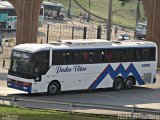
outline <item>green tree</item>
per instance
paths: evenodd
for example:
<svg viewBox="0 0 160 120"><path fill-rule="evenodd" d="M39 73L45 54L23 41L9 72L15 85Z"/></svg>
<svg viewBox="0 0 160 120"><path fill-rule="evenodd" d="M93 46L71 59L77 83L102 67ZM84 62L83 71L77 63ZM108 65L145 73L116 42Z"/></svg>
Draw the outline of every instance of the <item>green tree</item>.
<svg viewBox="0 0 160 120"><path fill-rule="evenodd" d="M137 4L137 8L136 13L137 14L136 19L136 27L140 19L141 15L140 8L140 4L141 4L140 0L138 0Z"/></svg>
<svg viewBox="0 0 160 120"><path fill-rule="evenodd" d="M141 3L140 0L137 0L136 14L136 27L140 19L141 15L140 7ZM129 0L119 0L122 1L122 4L120 5L124 6L126 6L124 5L128 2L132 2Z"/></svg>

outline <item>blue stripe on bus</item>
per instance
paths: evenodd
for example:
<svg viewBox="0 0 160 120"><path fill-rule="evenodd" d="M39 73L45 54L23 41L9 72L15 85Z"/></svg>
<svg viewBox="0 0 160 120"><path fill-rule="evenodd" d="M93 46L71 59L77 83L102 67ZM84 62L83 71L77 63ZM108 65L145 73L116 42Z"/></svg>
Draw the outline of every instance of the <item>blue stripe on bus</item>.
<svg viewBox="0 0 160 120"><path fill-rule="evenodd" d="M90 86L88 89L96 89L96 88L108 74L109 74L112 79L114 80L118 75L119 74L121 73L123 78L126 79L130 73L132 73L139 85L143 85L145 84L137 70L133 64L131 63L127 69L125 71L125 69L122 64L119 65L115 71L114 70L110 64L106 67L103 71Z"/></svg>
<svg viewBox="0 0 160 120"><path fill-rule="evenodd" d="M13 88L24 91L30 93L31 93L31 89L32 89L30 85L29 87L21 86L11 82L7 82L7 87L12 88ZM25 89L23 88L25 87Z"/></svg>

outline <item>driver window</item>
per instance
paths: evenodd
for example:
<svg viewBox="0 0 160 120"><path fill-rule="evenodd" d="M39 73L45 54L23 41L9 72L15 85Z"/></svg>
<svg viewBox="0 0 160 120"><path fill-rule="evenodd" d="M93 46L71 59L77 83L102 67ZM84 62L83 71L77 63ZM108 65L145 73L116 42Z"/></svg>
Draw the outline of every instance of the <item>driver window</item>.
<svg viewBox="0 0 160 120"><path fill-rule="evenodd" d="M35 73L37 74L39 71L39 63L37 62L35 66Z"/></svg>

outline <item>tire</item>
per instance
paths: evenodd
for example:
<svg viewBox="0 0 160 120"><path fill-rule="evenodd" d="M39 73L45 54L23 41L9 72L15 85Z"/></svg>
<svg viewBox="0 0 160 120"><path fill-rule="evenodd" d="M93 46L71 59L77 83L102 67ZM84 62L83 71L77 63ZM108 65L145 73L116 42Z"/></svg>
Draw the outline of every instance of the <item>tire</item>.
<svg viewBox="0 0 160 120"><path fill-rule="evenodd" d="M134 79L132 77L128 77L125 82L125 89L132 89L134 84Z"/></svg>
<svg viewBox="0 0 160 120"><path fill-rule="evenodd" d="M114 81L113 85L113 89L117 91L119 91L123 89L123 87L124 83L122 78L116 78Z"/></svg>
<svg viewBox="0 0 160 120"><path fill-rule="evenodd" d="M56 82L51 82L48 87L48 94L53 95L58 94L56 93L60 92L60 87L58 83Z"/></svg>

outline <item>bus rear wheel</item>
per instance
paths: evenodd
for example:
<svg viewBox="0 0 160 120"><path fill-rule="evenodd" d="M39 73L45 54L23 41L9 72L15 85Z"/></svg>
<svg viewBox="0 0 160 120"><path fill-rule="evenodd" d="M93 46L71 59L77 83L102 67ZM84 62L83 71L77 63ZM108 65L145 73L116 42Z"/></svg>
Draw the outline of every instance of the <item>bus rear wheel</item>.
<svg viewBox="0 0 160 120"><path fill-rule="evenodd" d="M60 90L60 87L58 83L56 82L51 82L48 87L48 94L53 95L57 94Z"/></svg>
<svg viewBox="0 0 160 120"><path fill-rule="evenodd" d="M125 89L132 89L134 84L134 79L132 77L128 77L125 82Z"/></svg>
<svg viewBox="0 0 160 120"><path fill-rule="evenodd" d="M116 78L113 83L113 88L114 90L119 91L122 89L123 89L123 85L124 83L122 78Z"/></svg>

